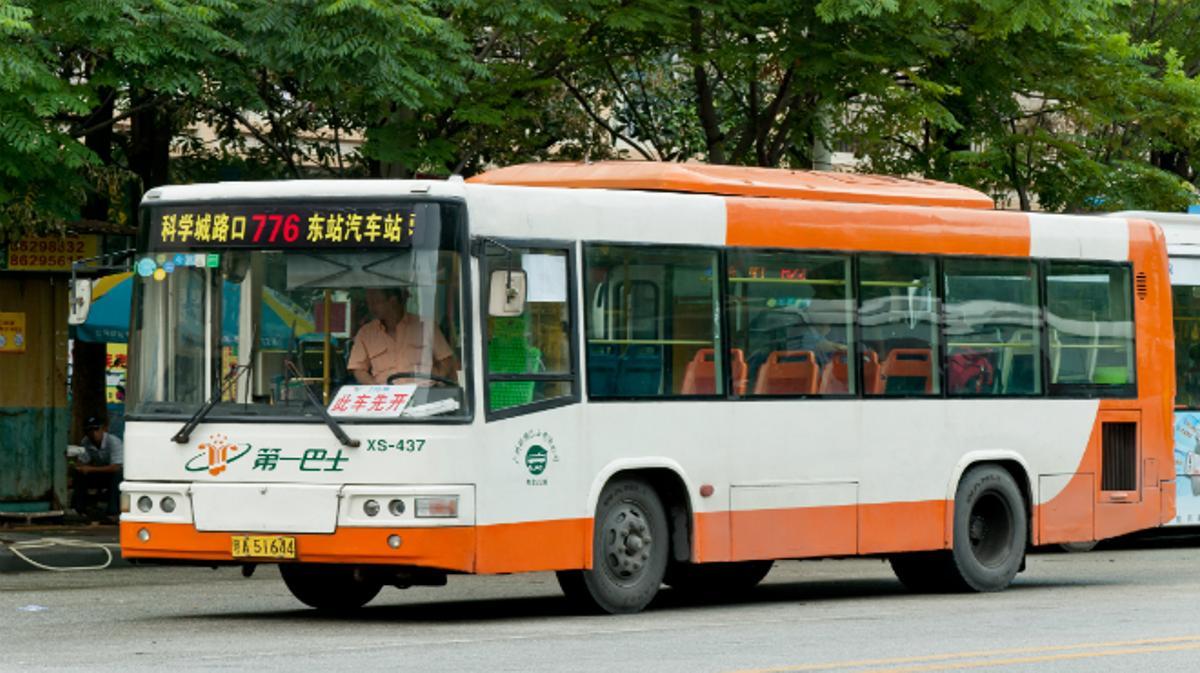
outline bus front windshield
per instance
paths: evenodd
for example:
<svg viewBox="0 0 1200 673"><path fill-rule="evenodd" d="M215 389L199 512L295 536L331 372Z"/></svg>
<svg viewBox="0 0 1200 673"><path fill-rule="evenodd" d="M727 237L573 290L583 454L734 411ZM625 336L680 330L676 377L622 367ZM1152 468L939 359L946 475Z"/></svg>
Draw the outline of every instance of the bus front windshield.
<svg viewBox="0 0 1200 673"><path fill-rule="evenodd" d="M190 416L207 403L216 401L206 418L319 417L318 403L346 419L457 419L468 415L464 361L462 235L451 206L427 204L433 215L422 218L419 231L402 246L222 246L191 239L184 250L154 250L164 234L152 224L149 249L138 258L128 404L130 416ZM152 210L151 221L176 215ZM312 237L311 230L301 229L294 238ZM397 391L403 391L403 406L395 405Z"/></svg>

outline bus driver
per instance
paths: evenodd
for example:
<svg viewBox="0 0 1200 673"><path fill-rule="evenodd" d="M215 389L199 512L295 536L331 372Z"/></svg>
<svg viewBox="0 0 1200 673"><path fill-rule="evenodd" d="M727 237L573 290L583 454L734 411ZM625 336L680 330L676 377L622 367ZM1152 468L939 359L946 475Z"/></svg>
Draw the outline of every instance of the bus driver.
<svg viewBox="0 0 1200 673"><path fill-rule="evenodd" d="M414 373L415 379L402 378L390 381L403 383L418 382L433 383L421 375L430 375L452 382L456 380L457 365L451 348L441 331L435 326L426 327L419 318L406 310L409 294L406 288L372 288L366 290L366 300L369 311L376 318L360 328L355 336L348 365L360 385L387 384L390 377L400 373ZM426 354L426 330L432 339L432 354ZM432 360L432 367L425 365Z"/></svg>

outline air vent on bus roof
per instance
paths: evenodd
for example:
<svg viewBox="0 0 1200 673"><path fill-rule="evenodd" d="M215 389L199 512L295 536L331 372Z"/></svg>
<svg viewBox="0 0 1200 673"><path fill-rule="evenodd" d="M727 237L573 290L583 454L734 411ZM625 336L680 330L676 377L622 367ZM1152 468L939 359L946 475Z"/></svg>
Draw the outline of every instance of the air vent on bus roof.
<svg viewBox="0 0 1200 673"><path fill-rule="evenodd" d="M1148 293L1148 279L1145 272L1138 272L1135 277L1135 289L1136 295L1139 300L1145 300Z"/></svg>

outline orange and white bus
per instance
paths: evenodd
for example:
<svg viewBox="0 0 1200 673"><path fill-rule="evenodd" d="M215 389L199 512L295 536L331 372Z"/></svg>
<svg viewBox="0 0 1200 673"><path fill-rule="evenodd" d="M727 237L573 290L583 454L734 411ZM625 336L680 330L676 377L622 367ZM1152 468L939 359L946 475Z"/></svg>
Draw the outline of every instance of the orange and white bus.
<svg viewBox="0 0 1200 673"><path fill-rule="evenodd" d="M1167 258L1161 230L1145 220L997 212L982 193L947 184L869 176L634 162L524 165L492 171L467 181L307 181L161 187L144 198L130 349L122 549L126 558L202 564L277 564L289 589L305 604L325 609L358 608L386 586L441 585L449 574L556 571L565 594L596 609L617 613L644 609L665 582L679 590L752 587L778 559L866 555L889 558L899 578L912 589L1000 590L1012 582L1030 545L1090 541L1159 525L1174 516L1172 449L1173 348Z"/></svg>
<svg viewBox="0 0 1200 673"><path fill-rule="evenodd" d="M1176 515L1166 526L1200 527L1200 213L1179 213L1140 211L1113 213L1113 217L1138 218L1153 221L1163 229L1168 249L1174 322L1176 391L1174 422L1174 462L1176 477Z"/></svg>

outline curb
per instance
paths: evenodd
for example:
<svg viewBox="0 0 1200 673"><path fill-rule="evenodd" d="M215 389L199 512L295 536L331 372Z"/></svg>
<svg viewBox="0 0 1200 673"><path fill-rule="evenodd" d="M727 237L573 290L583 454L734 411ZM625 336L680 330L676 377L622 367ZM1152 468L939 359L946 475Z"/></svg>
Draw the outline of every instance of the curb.
<svg viewBox="0 0 1200 673"><path fill-rule="evenodd" d="M104 542L47 536L46 538L8 539L0 541L0 573L39 572L50 572L29 563L14 551L13 547L33 561L57 569L81 569L104 564L106 560L106 553L97 547L103 547L112 553L112 560L104 569L121 569L134 567L129 561L122 558L118 542ZM89 546L73 546L81 543Z"/></svg>

